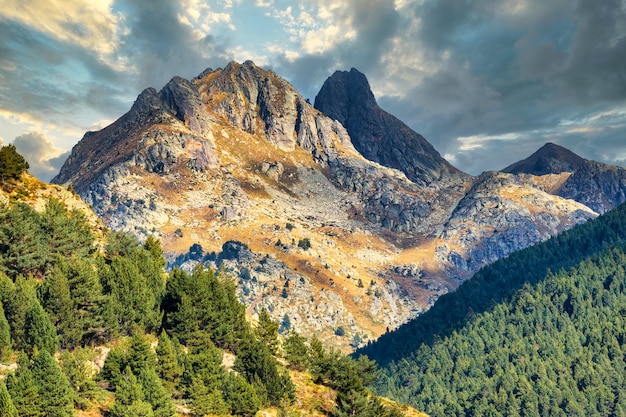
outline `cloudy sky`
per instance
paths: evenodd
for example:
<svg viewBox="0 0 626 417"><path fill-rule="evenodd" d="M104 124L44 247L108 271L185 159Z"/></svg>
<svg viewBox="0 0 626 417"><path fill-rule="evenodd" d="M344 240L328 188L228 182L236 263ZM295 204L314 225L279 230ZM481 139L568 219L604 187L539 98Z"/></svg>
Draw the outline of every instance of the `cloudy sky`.
<svg viewBox="0 0 626 417"><path fill-rule="evenodd" d="M312 101L325 79L335 71L356 68L366 74L380 105L426 137L451 163L470 174L499 169L527 156L549 141L561 144L586 158L626 166L626 0L303 0L297 1L265 0L0 0L0 142L14 144L30 163L32 173L47 181L57 172L71 148L86 131L102 128L126 112L142 89L151 86L159 89L176 74L190 79L207 68L223 67L230 61L250 60L283 76Z"/></svg>

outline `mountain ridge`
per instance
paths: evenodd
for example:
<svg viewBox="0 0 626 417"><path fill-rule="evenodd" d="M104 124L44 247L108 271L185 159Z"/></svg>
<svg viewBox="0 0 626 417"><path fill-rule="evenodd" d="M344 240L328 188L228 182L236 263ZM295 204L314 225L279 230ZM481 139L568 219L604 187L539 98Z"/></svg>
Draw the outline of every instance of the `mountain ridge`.
<svg viewBox="0 0 626 417"><path fill-rule="evenodd" d="M582 203L599 213L603 213L626 201L626 170L620 167L608 165L600 162L588 160L559 145L552 143L547 143L526 159L517 162L502 170L503 172L521 175L533 175L543 179L548 178L557 179L552 186L545 188L549 193Z"/></svg>
<svg viewBox="0 0 626 417"><path fill-rule="evenodd" d="M554 415L584 407L583 415L612 414L602 408L619 409L620 400L599 402L590 390L612 386L606 392L623 393L624 380L613 380L603 375L622 374L623 361L612 353L614 347L619 346L624 334L623 318L625 294L623 284L624 244L626 240L625 204L597 218L573 228L547 241L517 252L484 268L452 294L442 296L431 310L355 353L366 355L382 364L382 376L376 385L379 393L386 392L399 401L406 401L435 416L464 415L480 411L483 415L506 410L505 415L547 414ZM592 389L587 381L598 381ZM509 406L518 400L520 404Z"/></svg>
<svg viewBox="0 0 626 417"><path fill-rule="evenodd" d="M408 161L400 171L388 160L372 161L359 153L354 143L361 139L365 144L370 138L346 127L307 103L289 83L276 74L248 62L228 64L224 69L208 69L190 81L175 76L161 91L145 89L128 113L100 132L88 133L76 147L54 182L71 183L111 229L130 231L143 239L152 234L160 238L170 263L199 244L205 254L224 251L224 242L239 241L255 256L229 260L228 267L240 284L239 293L253 316L265 307L279 323L287 316L295 330L320 332L324 341L348 349L378 336L426 310L442 294L454 289L482 266L597 215L585 205L551 194L537 177L489 172L475 178L459 172L435 152L433 157L439 164L433 169ZM356 107L360 116L352 118L365 126L380 117L388 128L379 139L398 155L417 148L422 139L427 152L435 148L397 119L382 111L371 100ZM320 323L314 310L322 305L325 312ZM199 260L187 259L189 268ZM98 154L98 143L106 144Z"/></svg>

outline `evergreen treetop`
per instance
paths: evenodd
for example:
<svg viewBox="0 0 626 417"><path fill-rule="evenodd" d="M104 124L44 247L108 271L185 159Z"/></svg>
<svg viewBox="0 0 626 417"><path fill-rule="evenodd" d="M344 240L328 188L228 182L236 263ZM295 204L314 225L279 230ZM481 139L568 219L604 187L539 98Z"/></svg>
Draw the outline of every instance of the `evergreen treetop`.
<svg viewBox="0 0 626 417"><path fill-rule="evenodd" d="M0 184L3 184L5 181L19 178L23 172L29 168L29 164L17 151L15 145L11 144L1 147L0 149Z"/></svg>

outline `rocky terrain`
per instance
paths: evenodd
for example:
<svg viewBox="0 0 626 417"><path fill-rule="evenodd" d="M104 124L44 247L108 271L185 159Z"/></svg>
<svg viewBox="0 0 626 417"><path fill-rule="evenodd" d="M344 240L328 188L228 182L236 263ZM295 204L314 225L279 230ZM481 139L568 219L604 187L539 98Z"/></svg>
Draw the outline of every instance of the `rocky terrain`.
<svg viewBox="0 0 626 417"><path fill-rule="evenodd" d="M519 174L530 174L536 176L549 176L558 178L546 191L556 195L582 203L599 213L603 213L626 201L626 170L620 167L608 165L599 162L587 160L560 146L548 143L528 158L505 168L503 172Z"/></svg>
<svg viewBox="0 0 626 417"><path fill-rule="evenodd" d="M221 268L236 278L239 292L253 317L264 306L283 327L307 334L314 332L327 342L348 349L372 339L414 317L484 265L592 217L623 199L623 187L601 185L602 207L584 202L584 187L576 198L566 198L595 178L587 173L578 183L573 181L586 164L575 172L542 175L493 173L472 177L454 168L421 136L378 107L364 75L355 70L330 76L312 106L284 79L247 61L216 70L208 69L191 81L176 76L160 91L150 88L141 93L129 112L100 132L90 132L76 145L54 183L71 184L110 228L132 232L142 239L151 234L158 236L171 264L189 268L199 262ZM623 170L616 168L615 173L597 175L623 178Z"/></svg>

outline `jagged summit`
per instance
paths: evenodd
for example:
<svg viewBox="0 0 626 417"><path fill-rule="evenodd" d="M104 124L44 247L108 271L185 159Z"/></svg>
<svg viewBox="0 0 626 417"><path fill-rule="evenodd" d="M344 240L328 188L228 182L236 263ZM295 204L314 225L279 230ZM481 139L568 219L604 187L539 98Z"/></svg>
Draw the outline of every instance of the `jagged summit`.
<svg viewBox="0 0 626 417"><path fill-rule="evenodd" d="M517 162L503 169L502 172L518 174L521 173L536 175L557 174L565 172L574 172L580 168L586 160L571 151L563 147L553 143L547 143L526 159Z"/></svg>
<svg viewBox="0 0 626 417"><path fill-rule="evenodd" d="M436 181L442 183L457 181L465 175L446 161L425 138L411 129L398 119L379 107L371 90L366 76L353 68L349 71L337 71L326 80L316 98L314 107L333 119L337 120L345 126L356 149L366 158L385 166L401 170L414 182L426 185Z"/></svg>

